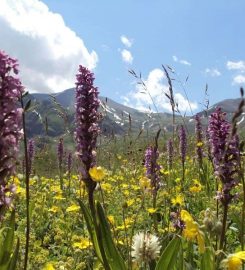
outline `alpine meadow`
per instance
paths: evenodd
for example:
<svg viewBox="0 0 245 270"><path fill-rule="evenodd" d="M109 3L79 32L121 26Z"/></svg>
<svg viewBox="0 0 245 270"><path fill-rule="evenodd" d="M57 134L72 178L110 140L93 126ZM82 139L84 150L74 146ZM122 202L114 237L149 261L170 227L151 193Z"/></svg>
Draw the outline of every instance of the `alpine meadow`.
<svg viewBox="0 0 245 270"><path fill-rule="evenodd" d="M234 43L236 29L230 28L223 19L238 27L243 20L238 16L245 6L242 2L224 4L207 2L198 7L193 0L182 3L163 1L142 2L94 3L87 1L80 1L26 0L0 0L0 91L0 270L205 270L245 270L245 103L243 87L245 76L244 41ZM153 69L160 57L171 63ZM148 67L142 73L135 70L142 64ZM116 61L116 56L123 62L123 72ZM86 46L94 46L95 50L87 50L81 36L86 40ZM117 29L121 38L115 41L114 34ZM208 19L204 20L204 13L210 8ZM205 35L205 43L202 47L201 34ZM182 23L187 32L182 35ZM223 30L216 31L223 22ZM172 64L166 55L172 55ZM209 59L214 60L207 69ZM238 34L244 37L244 29ZM124 31L134 38L123 35ZM236 12L229 18L225 15ZM211 81L211 86L202 82ZM159 55L159 47L164 53ZM210 20L215 22L211 27ZM227 84L230 77L232 82Z"/></svg>

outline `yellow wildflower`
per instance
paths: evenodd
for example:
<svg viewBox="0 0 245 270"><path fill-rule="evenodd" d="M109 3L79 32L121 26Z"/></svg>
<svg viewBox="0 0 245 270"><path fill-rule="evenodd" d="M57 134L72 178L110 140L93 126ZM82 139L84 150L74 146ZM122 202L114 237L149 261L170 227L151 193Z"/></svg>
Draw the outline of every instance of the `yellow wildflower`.
<svg viewBox="0 0 245 270"><path fill-rule="evenodd" d="M35 184L35 179L33 178L32 177L29 181L29 185L32 186Z"/></svg>
<svg viewBox="0 0 245 270"><path fill-rule="evenodd" d="M59 200L65 200L65 198L61 195L63 194L59 194L56 196L54 196L54 199Z"/></svg>
<svg viewBox="0 0 245 270"><path fill-rule="evenodd" d="M134 204L135 200L134 199L130 199L126 201L128 207Z"/></svg>
<svg viewBox="0 0 245 270"><path fill-rule="evenodd" d="M90 243L89 239L85 238L80 238L82 239L78 242L74 242L73 245L74 248L85 249L86 249L91 246L91 241Z"/></svg>
<svg viewBox="0 0 245 270"><path fill-rule="evenodd" d="M198 147L202 147L203 146L203 142L199 142L195 145Z"/></svg>
<svg viewBox="0 0 245 270"><path fill-rule="evenodd" d="M24 196L26 191L25 190L25 189L19 186L17 186L16 193L16 194L20 194L20 196Z"/></svg>
<svg viewBox="0 0 245 270"><path fill-rule="evenodd" d="M61 193L62 193L62 191L60 187L60 185L54 185L50 187L50 190L54 192Z"/></svg>
<svg viewBox="0 0 245 270"><path fill-rule="evenodd" d="M172 225L169 225L169 227L161 228L159 228L159 233L174 232L172 233L176 232L176 228Z"/></svg>
<svg viewBox="0 0 245 270"><path fill-rule="evenodd" d="M101 186L104 191L108 192L108 193L112 191L112 185L108 183L102 183Z"/></svg>
<svg viewBox="0 0 245 270"><path fill-rule="evenodd" d="M115 224L115 220L113 215L111 215L107 216L108 219L111 224L114 225Z"/></svg>
<svg viewBox="0 0 245 270"><path fill-rule="evenodd" d="M139 182L141 187L141 188L145 189L149 189L151 186L150 179L144 176L144 177L141 178Z"/></svg>
<svg viewBox="0 0 245 270"><path fill-rule="evenodd" d="M70 212L77 211L81 208L80 207L76 205L73 205L69 206L66 210L66 212Z"/></svg>
<svg viewBox="0 0 245 270"><path fill-rule="evenodd" d="M120 225L118 226L114 229L119 230L124 230L126 227L126 229L130 226L128 225L129 226Z"/></svg>
<svg viewBox="0 0 245 270"><path fill-rule="evenodd" d="M124 190L123 193L125 196L129 196L130 193L129 190Z"/></svg>
<svg viewBox="0 0 245 270"><path fill-rule="evenodd" d="M60 207L54 206L53 206L47 211L49 212L53 212L54 213L58 212L59 208Z"/></svg>
<svg viewBox="0 0 245 270"><path fill-rule="evenodd" d="M241 251L228 255L228 257L221 262L221 264L224 269L231 270L240 270L242 265L243 261L245 261L245 251Z"/></svg>
<svg viewBox="0 0 245 270"><path fill-rule="evenodd" d="M123 230L129 228L134 221L133 217L128 217L124 220L123 224L116 227L116 230Z"/></svg>
<svg viewBox="0 0 245 270"><path fill-rule="evenodd" d="M160 172L165 175L169 175L170 171L169 173L169 170L160 169Z"/></svg>
<svg viewBox="0 0 245 270"><path fill-rule="evenodd" d="M199 252L202 253L205 251L205 247L204 234L199 228L199 226L197 222L195 222L191 215L185 210L181 210L181 218L185 223L185 227L183 231L183 235L187 240L192 241L197 241L199 249Z"/></svg>
<svg viewBox="0 0 245 270"><path fill-rule="evenodd" d="M55 270L55 269L52 263L48 263L44 266L43 270Z"/></svg>
<svg viewBox="0 0 245 270"><path fill-rule="evenodd" d="M101 182L104 178L106 174L106 173L105 169L99 166L100 167L94 167L89 169L89 173L93 180L97 182Z"/></svg>
<svg viewBox="0 0 245 270"><path fill-rule="evenodd" d="M172 204L175 205L183 205L184 203L184 199L183 195L180 194L178 195L174 198L171 199Z"/></svg>
<svg viewBox="0 0 245 270"><path fill-rule="evenodd" d="M136 191L140 189L141 188L137 185L132 185L131 188Z"/></svg>
<svg viewBox="0 0 245 270"><path fill-rule="evenodd" d="M235 256L230 256L232 257L228 258L227 263L227 269L230 270L237 270L241 269L242 264L242 260Z"/></svg>
<svg viewBox="0 0 245 270"><path fill-rule="evenodd" d="M204 233L200 230L198 230L197 238L198 248L199 246L199 251L200 253L204 253L205 249L205 238Z"/></svg>
<svg viewBox="0 0 245 270"><path fill-rule="evenodd" d="M175 182L178 183L181 181L181 177L180 179L179 177L175 179Z"/></svg>
<svg viewBox="0 0 245 270"><path fill-rule="evenodd" d="M18 177L16 176L14 176L13 179L13 181L16 186L20 184L20 181Z"/></svg>
<svg viewBox="0 0 245 270"><path fill-rule="evenodd" d="M122 240L118 240L118 244L123 245L124 245L124 242Z"/></svg>
<svg viewBox="0 0 245 270"><path fill-rule="evenodd" d="M130 228L130 224L123 224L118 226L114 229L119 230L124 230Z"/></svg>
<svg viewBox="0 0 245 270"><path fill-rule="evenodd" d="M78 180L78 176L76 175L72 175L72 179L74 180Z"/></svg>
<svg viewBox="0 0 245 270"><path fill-rule="evenodd" d="M189 191L193 193L197 193L201 191L202 190L202 186L198 180L194 179L193 187L192 185L189 189Z"/></svg>
<svg viewBox="0 0 245 270"><path fill-rule="evenodd" d="M157 209L155 208L148 208L147 211L151 214L156 213Z"/></svg>
<svg viewBox="0 0 245 270"><path fill-rule="evenodd" d="M133 217L127 217L125 220L125 224L128 225L132 224L134 221Z"/></svg>

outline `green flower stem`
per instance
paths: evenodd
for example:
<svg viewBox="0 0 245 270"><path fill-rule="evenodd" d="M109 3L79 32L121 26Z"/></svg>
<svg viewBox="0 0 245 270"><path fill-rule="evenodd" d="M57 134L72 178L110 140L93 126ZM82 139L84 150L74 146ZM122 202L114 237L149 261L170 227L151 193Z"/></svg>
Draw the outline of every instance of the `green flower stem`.
<svg viewBox="0 0 245 270"><path fill-rule="evenodd" d="M98 226L96 215L95 205L94 198L94 188L92 185L88 185L87 187L88 195L88 200L91 213L94 225L96 231L97 239L98 237L98 242L100 249L101 255L102 257L105 270L110 270L110 267L107 261L104 249L103 247L102 238L101 232ZM92 181L91 178L90 180Z"/></svg>
<svg viewBox="0 0 245 270"><path fill-rule="evenodd" d="M24 266L24 270L26 270L28 265L29 246L30 234L30 213L29 209L30 201L30 197L29 182L30 178L29 161L27 145L26 125L25 124L25 115L23 98L21 96L21 106L23 110L22 117L24 143L24 147L25 165L25 171L26 191L26 238L25 249Z"/></svg>
<svg viewBox="0 0 245 270"><path fill-rule="evenodd" d="M243 190L243 199L242 212L241 229L241 250L244 250L244 233L245 217L245 184L244 173L244 169L242 169L240 171L241 175ZM244 168L244 166L242 167Z"/></svg>
<svg viewBox="0 0 245 270"><path fill-rule="evenodd" d="M158 225L156 212L155 214L154 212L152 216L153 218L154 229L157 234L158 231ZM153 209L156 209L157 193L157 192L154 191L153 194L153 203L152 201L153 205Z"/></svg>
<svg viewBox="0 0 245 270"><path fill-rule="evenodd" d="M225 252L225 241L226 227L228 212L228 204L224 204L223 213L222 229L221 234L220 241L220 245L219 247L221 251L223 249Z"/></svg>

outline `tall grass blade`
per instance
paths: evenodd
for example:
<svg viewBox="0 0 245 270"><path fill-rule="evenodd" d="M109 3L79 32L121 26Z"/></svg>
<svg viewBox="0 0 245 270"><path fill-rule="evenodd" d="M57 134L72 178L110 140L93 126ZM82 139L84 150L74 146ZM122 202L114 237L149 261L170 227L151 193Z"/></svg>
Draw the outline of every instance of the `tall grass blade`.
<svg viewBox="0 0 245 270"><path fill-rule="evenodd" d="M99 202L97 202L96 207L97 207L97 211L99 222L99 227L101 231L101 235L103 243L103 246L105 250L106 257L110 266L112 270L126 270L126 267L124 261L116 247L113 241L109 225L106 219L103 208Z"/></svg>
<svg viewBox="0 0 245 270"><path fill-rule="evenodd" d="M164 250L158 262L157 263L155 270L173 270L175 265L177 261L179 250L181 246L181 238L177 236L178 237L173 238L168 245Z"/></svg>

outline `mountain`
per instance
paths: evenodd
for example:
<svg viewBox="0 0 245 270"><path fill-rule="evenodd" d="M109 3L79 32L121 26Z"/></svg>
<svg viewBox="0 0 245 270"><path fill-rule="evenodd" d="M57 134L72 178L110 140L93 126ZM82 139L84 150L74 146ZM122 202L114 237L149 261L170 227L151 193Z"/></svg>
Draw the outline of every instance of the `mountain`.
<svg viewBox="0 0 245 270"><path fill-rule="evenodd" d="M238 99L226 99L215 104L213 106L209 107L207 111L208 115L209 115L214 111L216 107L219 107L228 114L233 114L237 109L242 99L240 98L236 98ZM205 114L205 111L202 111L197 114L201 115Z"/></svg>
<svg viewBox="0 0 245 270"><path fill-rule="evenodd" d="M238 98L236 99L226 99L217 103L210 107L206 110L204 110L198 113L201 117L205 118L205 116L208 116L215 111L216 108L219 107L223 110L222 111L226 112L227 119L232 122L232 118L234 114L237 110L242 100L242 98ZM245 127L245 104L243 107L243 112L238 121L238 125L240 129L244 129Z"/></svg>
<svg viewBox="0 0 245 270"><path fill-rule="evenodd" d="M31 99L34 107L28 114L27 119L27 123L29 127L28 132L30 136L43 135L47 134L51 136L58 136L64 133L66 128L74 130L75 96L75 89L71 88L59 93L53 94L54 95L40 93L30 94L28 98ZM168 113L162 113L158 114L152 113L144 113L116 102L106 97L100 96L101 105L100 107L100 111L102 115L101 129L104 134L112 134L120 135L124 134L130 130L132 132L140 132L141 129L156 131L160 128L160 126L166 130L170 130L172 126L171 122L172 120L172 115ZM177 116L177 122L180 122L180 118ZM164 128L162 124L162 123L164 123Z"/></svg>
<svg viewBox="0 0 245 270"><path fill-rule="evenodd" d="M75 89L71 88L59 93L51 95L42 93L29 94L29 99L32 99L33 106L31 112L28 113L27 118L27 130L30 136L42 135L59 136L68 131L72 132L75 127L74 119L75 107ZM106 135L111 134L122 135L130 131L138 134L141 130L148 132L155 132L160 128L166 132L172 131L172 114L168 113L148 113L139 111L116 102L106 97L100 96L101 105L100 107L100 111L102 115L101 127L102 133ZM236 110L241 100L242 99L229 99L220 102L211 107L206 111L202 111L198 113L203 118L213 112L216 107L219 106L231 116ZM194 122L192 117L181 117L180 115L176 115L175 122L176 125L184 123L189 130L194 131ZM241 117L241 123L244 124L244 119Z"/></svg>

